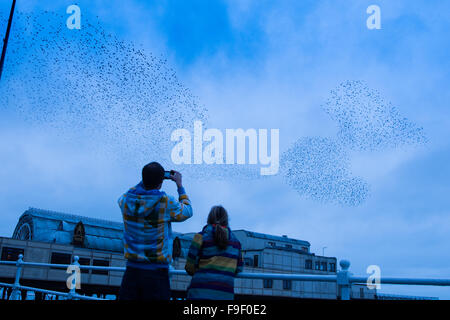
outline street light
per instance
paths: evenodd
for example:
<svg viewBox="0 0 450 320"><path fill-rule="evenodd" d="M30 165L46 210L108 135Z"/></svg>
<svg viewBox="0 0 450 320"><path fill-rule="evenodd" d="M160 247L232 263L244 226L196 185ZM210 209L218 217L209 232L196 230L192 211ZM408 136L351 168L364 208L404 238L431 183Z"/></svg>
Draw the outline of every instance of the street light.
<svg viewBox="0 0 450 320"><path fill-rule="evenodd" d="M325 245L322 249L322 256L324 256L324 252L327 247Z"/></svg>
<svg viewBox="0 0 450 320"><path fill-rule="evenodd" d="M0 61L0 80L1 80L6 52L10 31L13 16L16 2L16 0L13 0L12 4L9 18L6 32L5 37L3 40L3 47L1 56Z"/></svg>

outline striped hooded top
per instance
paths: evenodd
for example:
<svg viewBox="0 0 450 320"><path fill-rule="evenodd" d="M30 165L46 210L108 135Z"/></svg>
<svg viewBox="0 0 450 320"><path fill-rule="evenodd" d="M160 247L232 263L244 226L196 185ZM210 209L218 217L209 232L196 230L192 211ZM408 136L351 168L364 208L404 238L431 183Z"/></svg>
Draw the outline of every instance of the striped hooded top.
<svg viewBox="0 0 450 320"><path fill-rule="evenodd" d="M193 275L187 294L188 299L234 300L234 279L237 273L243 271L243 261L242 257L241 244L231 231L230 228L227 228L229 241L228 246L224 249L220 249L215 243L214 238L215 226L207 224L200 233L197 233L194 237L189 250L185 268L188 274Z"/></svg>
<svg viewBox="0 0 450 320"><path fill-rule="evenodd" d="M185 192L184 188L178 188L179 197L178 200L159 190L145 190L141 182L119 198L118 202L123 215L124 227L124 253L125 257L128 261L127 265L147 269L158 267L168 268L172 260L172 232L171 223L185 221L193 215L191 203Z"/></svg>

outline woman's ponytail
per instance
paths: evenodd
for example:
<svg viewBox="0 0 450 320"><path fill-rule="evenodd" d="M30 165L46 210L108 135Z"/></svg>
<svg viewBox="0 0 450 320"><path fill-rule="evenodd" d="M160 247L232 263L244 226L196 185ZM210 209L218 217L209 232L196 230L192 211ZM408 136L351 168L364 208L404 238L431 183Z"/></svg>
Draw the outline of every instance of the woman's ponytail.
<svg viewBox="0 0 450 320"><path fill-rule="evenodd" d="M213 206L209 214L207 223L213 225L214 229L214 240L216 245L222 250L227 248L229 240L228 223L228 215L226 210L221 206Z"/></svg>
<svg viewBox="0 0 450 320"><path fill-rule="evenodd" d="M215 228L215 232L214 239L217 246L221 249L225 249L227 248L229 239L228 238L228 229L225 227L218 225L216 225Z"/></svg>

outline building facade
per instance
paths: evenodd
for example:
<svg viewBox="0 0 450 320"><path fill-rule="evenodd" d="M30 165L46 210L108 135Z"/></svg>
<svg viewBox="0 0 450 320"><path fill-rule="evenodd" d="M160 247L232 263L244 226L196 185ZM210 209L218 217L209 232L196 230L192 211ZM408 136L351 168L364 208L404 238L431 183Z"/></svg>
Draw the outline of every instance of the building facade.
<svg viewBox="0 0 450 320"><path fill-rule="evenodd" d="M24 254L24 261L60 264L70 264L75 256L79 256L79 264L84 265L125 267L126 262L123 257L123 224L115 222L31 208L20 217L12 238L0 238L1 260L17 260L19 254ZM244 272L314 274L331 275L336 274L337 259L333 257L319 256L310 252L310 242L289 238L285 236L275 236L243 230L234 230L233 232L242 244L244 259ZM237 298L276 298L337 299L339 295L335 282L250 279L236 279L235 290ZM81 277L82 288L79 292L85 294L97 294L98 296L117 295L123 273L119 271L106 271L82 270ZM68 276L66 270L50 268L25 267L21 279L21 284L54 290L67 291L65 282ZM173 250L173 268L183 270L191 241L195 233L174 233ZM172 297L184 298L191 277L178 275L171 277ZM352 298L372 299L376 298L376 290L369 290L365 285L353 285ZM15 275L15 267L0 265L0 282L11 282Z"/></svg>

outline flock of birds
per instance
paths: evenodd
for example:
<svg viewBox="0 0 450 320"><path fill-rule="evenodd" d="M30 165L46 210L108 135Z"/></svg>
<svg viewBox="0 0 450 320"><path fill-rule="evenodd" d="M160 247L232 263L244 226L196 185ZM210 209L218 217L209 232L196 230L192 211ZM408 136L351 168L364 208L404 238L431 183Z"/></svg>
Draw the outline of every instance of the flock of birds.
<svg viewBox="0 0 450 320"><path fill-rule="evenodd" d="M120 40L105 31L100 25L83 20L83 27L79 30L69 30L65 24L65 16L50 12L46 12L38 15L16 14L9 42L6 63L8 69L2 80L0 100L0 108L9 108L21 114L24 120L34 124L55 128L68 137L81 130L87 135L91 135L106 143L101 147L130 161L129 155L134 155L132 160L139 162L149 158L154 154L162 155L169 147L169 141L165 141L164 137L169 137L172 130L192 125L194 119L206 121L206 109L198 104L198 100L178 79L174 70L168 66L166 61L151 54L131 43ZM1 26L6 25L6 19L1 19Z"/></svg>
<svg viewBox="0 0 450 320"><path fill-rule="evenodd" d="M400 147L404 145L414 145L426 143L427 139L423 129L400 115L400 112L390 103L384 100L381 96L379 92L370 88L362 81L346 81L334 90L323 107L325 111L338 125L338 138L340 142L349 148L355 151L374 151L383 149Z"/></svg>
<svg viewBox="0 0 450 320"><path fill-rule="evenodd" d="M301 138L288 150L283 155L281 163L286 182L301 194L315 200L330 203L337 203L342 205L355 206L362 204L369 194L369 184L359 177L352 176L350 158L351 152L375 152L407 146L423 145L428 141L423 129L417 126L406 118L402 117L397 109L383 99L378 92L370 88L362 81L345 81L332 91L322 108L331 119L337 123L338 131L336 137L315 137Z"/></svg>
<svg viewBox="0 0 450 320"><path fill-rule="evenodd" d="M0 110L19 113L22 119L28 123L57 129L61 136L73 137L74 132L81 132L98 140L101 145L100 149L126 161L134 161L137 165L155 157L163 163L170 163L170 153L174 143L170 141L170 133L177 128L191 128L195 119L207 123L207 110L190 91L179 80L175 72L164 59L156 57L144 49L108 33L98 23L91 23L84 20L81 30L69 30L64 23L66 17L52 12L31 15L18 12L15 16L5 63L6 69L0 87ZM424 131L399 115L395 108L384 102L378 94L359 81L347 81L332 92L323 109L340 127L336 138L309 137L300 139L282 155L280 161L282 172L288 184L301 194L318 201L331 202L348 205L358 205L367 198L369 187L365 181L351 175L349 157L350 150L375 150L407 144L425 142ZM259 169L249 165L185 165L180 168L197 178L260 178ZM4 30L7 22L6 16L0 14L0 30Z"/></svg>

